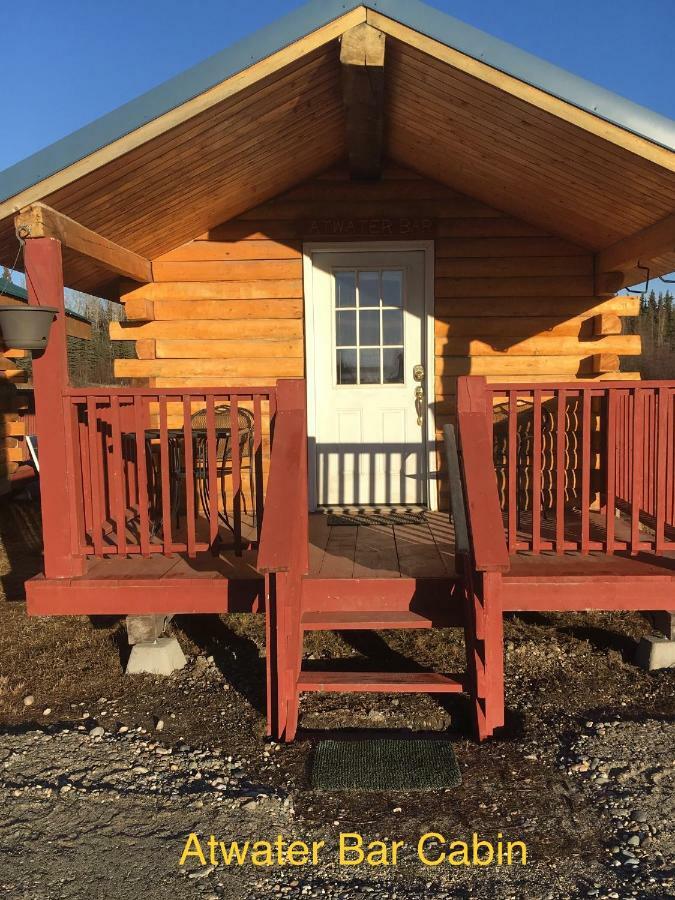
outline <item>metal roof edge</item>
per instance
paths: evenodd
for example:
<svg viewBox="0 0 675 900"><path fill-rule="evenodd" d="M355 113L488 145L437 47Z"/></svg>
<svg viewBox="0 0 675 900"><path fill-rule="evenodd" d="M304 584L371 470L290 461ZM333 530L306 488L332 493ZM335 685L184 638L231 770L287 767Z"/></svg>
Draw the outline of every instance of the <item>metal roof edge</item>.
<svg viewBox="0 0 675 900"><path fill-rule="evenodd" d="M199 95L219 83L304 37L339 17L361 6L371 9L433 39L632 133L670 150L675 150L675 121L648 109L486 33L418 0L311 0L281 18L85 126L0 172L0 199L6 200Z"/></svg>

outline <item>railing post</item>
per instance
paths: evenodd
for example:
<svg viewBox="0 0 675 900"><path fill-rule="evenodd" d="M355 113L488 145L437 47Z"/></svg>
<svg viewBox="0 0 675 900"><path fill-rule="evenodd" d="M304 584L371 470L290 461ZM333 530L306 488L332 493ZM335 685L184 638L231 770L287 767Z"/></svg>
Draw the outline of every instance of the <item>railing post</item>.
<svg viewBox="0 0 675 900"><path fill-rule="evenodd" d="M306 574L309 569L309 540L308 531L309 527L307 433L306 382L302 379L282 379L277 382L277 412L297 410L302 411L303 429L303 452L298 461L298 469L296 473L289 473L289 477L293 477L301 495L298 502L298 506L304 513L301 522L301 541L302 557L298 562L302 573Z"/></svg>
<svg viewBox="0 0 675 900"><path fill-rule="evenodd" d="M77 527L71 516L71 493L76 491L72 459L68 455L66 429L70 427L64 412L64 390L68 385L67 345L61 246L58 240L50 238L33 238L25 241L25 268L29 304L36 306L54 306L58 312L51 328L48 344L44 352L34 355L32 367L40 468L40 487L43 529L44 569L47 578L65 578L84 574L86 564L84 557L73 555L72 549L76 544L77 536L71 533Z"/></svg>

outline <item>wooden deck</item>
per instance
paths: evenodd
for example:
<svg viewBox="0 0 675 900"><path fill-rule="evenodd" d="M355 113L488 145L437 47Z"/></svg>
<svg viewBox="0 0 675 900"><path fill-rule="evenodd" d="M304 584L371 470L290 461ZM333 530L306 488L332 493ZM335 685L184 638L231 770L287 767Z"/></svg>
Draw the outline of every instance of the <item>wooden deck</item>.
<svg viewBox="0 0 675 900"><path fill-rule="evenodd" d="M309 534L310 544L310 577L323 578L455 578L454 535L447 513L425 512L425 524L379 525L330 525L327 515L320 512L310 516Z"/></svg>

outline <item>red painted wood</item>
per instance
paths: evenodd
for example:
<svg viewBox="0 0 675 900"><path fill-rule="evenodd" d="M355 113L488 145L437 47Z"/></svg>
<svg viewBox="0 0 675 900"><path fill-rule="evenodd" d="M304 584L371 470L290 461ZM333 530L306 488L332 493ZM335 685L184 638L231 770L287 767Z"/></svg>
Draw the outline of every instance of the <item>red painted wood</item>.
<svg viewBox="0 0 675 900"><path fill-rule="evenodd" d="M511 389L508 393L508 474L507 478L508 490L508 543L509 553L514 551L517 541L518 504L517 490L518 470L518 450L517 419L518 411L517 404L518 392Z"/></svg>
<svg viewBox="0 0 675 900"><path fill-rule="evenodd" d="M111 397L111 406L112 435L111 436L112 448L110 474L112 501L116 531L116 542L120 554L126 554L126 507L124 497L124 474L123 470L119 397Z"/></svg>
<svg viewBox="0 0 675 900"><path fill-rule="evenodd" d="M68 460L72 460L72 478L68 487L68 513L70 526L71 555L75 558L80 557L85 551L86 546L85 505L82 480L78 475L79 447L79 426L76 409L72 406L67 398L62 399L62 412L65 425L64 429L66 456ZM28 467L33 475L34 471L32 467Z"/></svg>
<svg viewBox="0 0 675 900"><path fill-rule="evenodd" d="M138 495L139 547L143 556L150 554L149 498L148 491L145 419L144 398L138 394L134 399L134 416L136 459L136 471Z"/></svg>
<svg viewBox="0 0 675 900"><path fill-rule="evenodd" d="M34 355L32 365L37 433L40 449L40 486L43 522L44 558L45 568L50 577L67 577L84 571L84 558L73 555L72 548L76 540L71 531L77 525L69 520L70 495L75 489L73 462L68 458L66 432L67 424L63 412L62 395L68 384L66 331L60 242L51 238L36 238L25 241L24 256L29 305L37 306L53 306L58 310L45 351Z"/></svg>
<svg viewBox="0 0 675 900"><path fill-rule="evenodd" d="M542 497L542 392L539 388L533 391L533 442L532 505L532 549L534 553L539 553L541 549L541 519Z"/></svg>
<svg viewBox="0 0 675 900"><path fill-rule="evenodd" d="M299 691L346 692L357 691L361 692L424 693L460 693L466 690L466 677L462 675L448 675L426 672L399 673L377 672L304 672L299 675L298 685Z"/></svg>
<svg viewBox="0 0 675 900"><path fill-rule="evenodd" d="M365 612L383 610L396 611L411 610L425 615L428 609L446 609L454 624L461 624L462 587L460 578L414 578L410 577L392 578L328 578L306 577L303 582L303 610L310 612L338 612L346 609L353 612Z"/></svg>
<svg viewBox="0 0 675 900"><path fill-rule="evenodd" d="M605 495L606 526L605 549L608 554L614 553L615 548L616 476L617 448L617 407L618 393L610 390L607 397L607 441Z"/></svg>
<svg viewBox="0 0 675 900"><path fill-rule="evenodd" d="M462 463L467 492L467 509L472 536L475 566L480 571L506 571L509 565L507 548L504 538L495 477L492 462L492 447L488 437L485 415L476 413L459 413L459 432L462 449Z"/></svg>
<svg viewBox="0 0 675 900"><path fill-rule="evenodd" d="M666 389L658 388L658 421L656 470L655 527L655 548L657 553L663 553L665 540L665 528L668 494L667 477L668 455L668 393ZM673 466L671 461L671 475Z"/></svg>
<svg viewBox="0 0 675 900"><path fill-rule="evenodd" d="M232 482L233 500L233 516L235 539L235 550L236 554L241 554L241 508L242 504L241 487L241 466L240 435L238 417L238 401L236 396L231 398L230 403L231 449Z"/></svg>
<svg viewBox="0 0 675 900"><path fill-rule="evenodd" d="M632 457L631 513L631 552L635 555L641 548L640 531L640 512L642 507L643 491L643 457L644 445L643 440L644 418L644 391L640 389L633 390Z"/></svg>
<svg viewBox="0 0 675 900"><path fill-rule="evenodd" d="M219 507L217 446L215 416L215 398L211 396L206 396L206 438L207 472L210 503L209 504L209 535L212 546L214 545L218 536L219 526ZM226 460L222 461L224 469Z"/></svg>
<svg viewBox="0 0 675 900"><path fill-rule="evenodd" d="M263 515L263 471L262 448L262 405L260 396L255 396L254 401L254 428L252 458L248 462L253 468L254 498L255 504L256 526L258 541L260 540Z"/></svg>
<svg viewBox="0 0 675 900"><path fill-rule="evenodd" d="M555 469L556 495L555 509L556 521L556 553L564 553L565 537L565 488L566 466L566 402L567 392L560 389L557 393L556 420L556 446Z"/></svg>
<svg viewBox="0 0 675 900"><path fill-rule="evenodd" d="M581 481L581 534L580 549L582 554L589 553L590 529L590 474L591 452L591 393L589 389L584 389L582 395L581 446L581 462L582 466Z"/></svg>
<svg viewBox="0 0 675 900"><path fill-rule="evenodd" d="M160 461L160 472L162 516L162 541L164 552L168 553L172 552L173 545L172 532L171 492L170 475L170 454L169 445L167 397L159 397L159 439Z"/></svg>
<svg viewBox="0 0 675 900"><path fill-rule="evenodd" d="M39 576L26 582L27 609L29 615L42 616L69 615L84 615L221 614L239 612L251 612L264 596L264 580L249 579L233 580L223 578L197 578L93 579L79 578L49 579Z"/></svg>
<svg viewBox="0 0 675 900"><path fill-rule="evenodd" d="M660 610L675 611L675 578L611 576L603 575L593 579L580 576L541 578L530 577L520 578L505 577L501 591L503 611L641 610L645 611Z"/></svg>
<svg viewBox="0 0 675 900"><path fill-rule="evenodd" d="M196 553L195 506L195 484L194 461L194 449L191 416L192 416L192 396L188 394L183 396L183 445L185 472L186 522L187 530L187 548L188 556L194 558ZM212 502L217 506L217 498L212 498Z"/></svg>
<svg viewBox="0 0 675 900"><path fill-rule="evenodd" d="M395 611L385 609L369 611L354 611L349 609L342 611L314 612L306 612L301 615L301 627L306 631L337 630L352 630L423 629L442 626L453 623L447 615L423 615L409 610Z"/></svg>

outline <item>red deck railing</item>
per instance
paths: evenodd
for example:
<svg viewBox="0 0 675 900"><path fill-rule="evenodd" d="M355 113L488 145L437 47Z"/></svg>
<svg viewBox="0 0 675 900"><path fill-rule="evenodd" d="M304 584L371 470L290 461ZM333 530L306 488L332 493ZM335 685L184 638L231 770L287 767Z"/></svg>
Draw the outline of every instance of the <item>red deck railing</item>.
<svg viewBox="0 0 675 900"><path fill-rule="evenodd" d="M610 554L618 551L659 553L675 550L675 382L621 382L573 383L551 386L544 384L491 384L484 387L489 400L486 407L492 433L494 462L509 551L602 552Z"/></svg>
<svg viewBox="0 0 675 900"><path fill-rule="evenodd" d="M276 409L275 387L210 388L197 389L129 387L99 388L66 388L63 393L66 441L72 487L69 491L72 555L99 558L112 555L142 555L184 553L191 557L214 546L226 533L238 554L246 540L261 536L264 491L263 476L263 438L270 433ZM222 406L227 408L228 429L221 427ZM192 418L201 411L202 422L198 429ZM249 527L244 535L243 514Z"/></svg>

